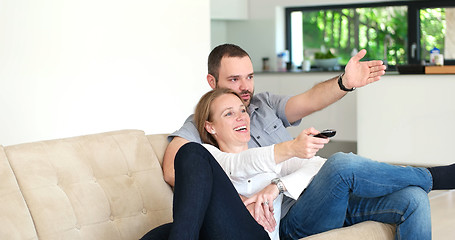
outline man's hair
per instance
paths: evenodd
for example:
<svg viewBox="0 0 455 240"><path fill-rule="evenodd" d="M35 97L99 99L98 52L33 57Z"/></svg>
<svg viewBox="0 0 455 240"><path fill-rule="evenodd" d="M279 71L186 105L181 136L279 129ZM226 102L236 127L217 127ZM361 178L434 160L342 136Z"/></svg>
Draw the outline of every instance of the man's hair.
<svg viewBox="0 0 455 240"><path fill-rule="evenodd" d="M208 73L215 77L216 82L218 82L219 74L219 70L222 58L225 57L243 57L248 56L250 59L250 57L247 52L240 47L236 45L232 44L223 44L214 48L209 55L208 60Z"/></svg>
<svg viewBox="0 0 455 240"><path fill-rule="evenodd" d="M217 142L215 139L205 128L206 121L213 122L212 116L211 107L214 100L223 95L228 94L233 94L241 100L241 97L231 89L218 88L208 92L201 97L195 109L194 118L194 122L201 138L202 143L207 143L217 147L219 147Z"/></svg>

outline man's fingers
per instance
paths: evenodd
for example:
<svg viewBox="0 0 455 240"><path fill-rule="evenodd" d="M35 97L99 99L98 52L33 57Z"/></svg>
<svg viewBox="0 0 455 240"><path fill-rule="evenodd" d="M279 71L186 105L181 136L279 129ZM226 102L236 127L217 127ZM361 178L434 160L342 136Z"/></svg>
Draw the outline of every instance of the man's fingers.
<svg viewBox="0 0 455 240"><path fill-rule="evenodd" d="M366 55L366 51L365 49L361 49L363 50L359 51L356 55L351 58L351 60L358 61L359 61Z"/></svg>
<svg viewBox="0 0 455 240"><path fill-rule="evenodd" d="M383 65L385 68L385 65L384 65L382 60L371 60L373 61L368 61L367 63L369 68L370 66L370 68L377 67L382 68Z"/></svg>

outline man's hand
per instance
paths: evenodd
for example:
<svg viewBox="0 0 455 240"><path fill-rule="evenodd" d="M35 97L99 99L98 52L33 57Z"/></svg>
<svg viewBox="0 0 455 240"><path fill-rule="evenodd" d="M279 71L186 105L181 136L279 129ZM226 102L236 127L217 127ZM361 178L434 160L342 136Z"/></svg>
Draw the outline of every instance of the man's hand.
<svg viewBox="0 0 455 240"><path fill-rule="evenodd" d="M244 201L245 206L246 206L252 215L259 224L263 226L266 230L270 232L274 231L276 226L276 222L273 213L274 209L273 208L273 201L278 197L279 191L276 185L270 184L262 190ZM251 205L254 205L254 209L252 213L251 209Z"/></svg>
<svg viewBox="0 0 455 240"><path fill-rule="evenodd" d="M367 50L363 49L356 54L356 55L351 58L345 68L345 74L343 77L343 84L347 89L362 87L368 84L379 80L381 76L385 74L386 67L381 60L377 60L361 62L359 61L366 55L366 51Z"/></svg>

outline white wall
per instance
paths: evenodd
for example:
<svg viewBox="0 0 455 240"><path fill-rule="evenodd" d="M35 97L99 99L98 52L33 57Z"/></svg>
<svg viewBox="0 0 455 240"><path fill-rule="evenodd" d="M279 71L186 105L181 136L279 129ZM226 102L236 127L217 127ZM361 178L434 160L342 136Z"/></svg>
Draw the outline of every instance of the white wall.
<svg viewBox="0 0 455 240"><path fill-rule="evenodd" d="M363 156L369 157L377 160L399 164L422 165L428 166L455 163L452 150L455 146L454 138L455 134L455 96L452 92L455 88L454 75L388 75L378 82L357 90L358 142L358 153Z"/></svg>
<svg viewBox="0 0 455 240"><path fill-rule="evenodd" d="M169 1L127 0L110 1L106 0L2 0L0 10L0 81L1 85L0 104L0 144L9 145L18 143L131 128L144 130L147 134L170 132L180 127L187 115L192 112L195 104L201 95L209 89L205 81L207 56L210 50L210 19L209 0L188 1L184 0Z"/></svg>

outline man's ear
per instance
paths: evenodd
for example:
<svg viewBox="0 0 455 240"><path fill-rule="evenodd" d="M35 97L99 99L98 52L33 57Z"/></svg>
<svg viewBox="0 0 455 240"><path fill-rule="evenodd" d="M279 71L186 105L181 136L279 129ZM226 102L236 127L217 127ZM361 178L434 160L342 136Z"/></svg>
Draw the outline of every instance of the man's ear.
<svg viewBox="0 0 455 240"><path fill-rule="evenodd" d="M207 74L207 81L211 88L214 89L216 88L216 80L214 76L210 74Z"/></svg>
<svg viewBox="0 0 455 240"><path fill-rule="evenodd" d="M210 134L215 134L216 132L212 125L212 123L208 121L205 121L205 130Z"/></svg>

